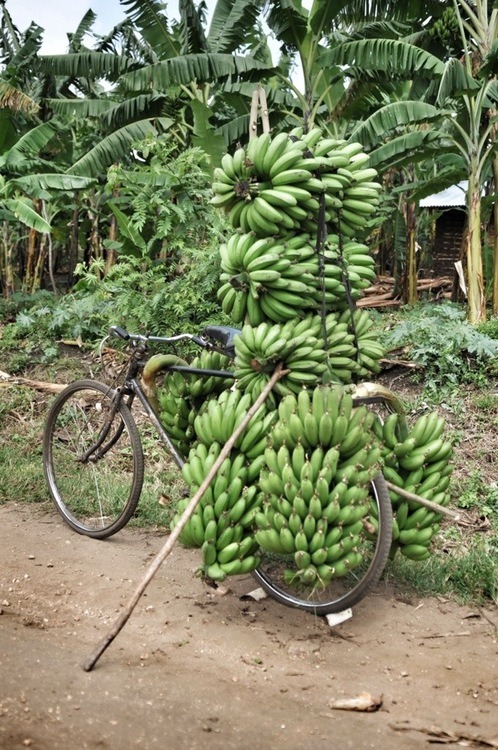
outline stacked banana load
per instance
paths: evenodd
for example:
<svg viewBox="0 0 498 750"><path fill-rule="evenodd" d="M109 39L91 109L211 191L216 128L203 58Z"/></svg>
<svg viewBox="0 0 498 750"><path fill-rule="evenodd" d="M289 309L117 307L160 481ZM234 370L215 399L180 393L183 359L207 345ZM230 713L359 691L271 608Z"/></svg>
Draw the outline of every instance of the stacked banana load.
<svg viewBox="0 0 498 750"><path fill-rule="evenodd" d="M378 473L381 456L380 443L371 429L375 416L363 406L353 408L352 394L340 386L319 386L283 397L278 406L278 420L270 434L265 454L266 469L260 473L259 486L263 494L262 507L254 516L258 530L253 534L262 551L286 557L286 582L310 586L325 585L333 579L343 576L363 563L363 548L368 538L366 520L370 510L369 488L372 480Z"/></svg>
<svg viewBox="0 0 498 750"><path fill-rule="evenodd" d="M162 385L157 392L158 407L161 420L176 449L184 456L188 455L190 449L196 438L194 428L194 420L203 404L212 396L216 396L232 385L232 379L209 376L204 378L190 376L186 377L180 372L174 371L167 374ZM228 370L230 362L229 358L215 351L203 350L199 356L193 359L189 366L210 370Z"/></svg>
<svg viewBox="0 0 498 750"><path fill-rule="evenodd" d="M282 558L287 582L316 588L348 574L363 563L371 553L378 526L377 507L371 496L371 483L381 470L392 483L444 506L449 500L451 445L443 438L444 421L435 414L425 415L408 432L404 419L392 413L384 422L365 406L354 406L351 384L380 371L379 360L385 355L370 313L353 305L375 276L373 256L362 241L378 202L379 185L360 145L328 138L317 128L306 134L298 129L272 137L266 134L251 140L247 147L225 155L215 173L213 204L226 211L233 232L220 248L221 274L218 296L223 310L241 331L235 338L234 362L214 352L204 352L191 365L213 370L232 369L236 379L185 377L179 373L169 374L159 395L162 419L185 457L183 475L192 495L201 486L223 447L267 383L278 363L287 370L226 458L179 537L183 544L202 549L201 575L217 581L256 569L263 553ZM439 528L440 515L390 492L394 510L393 549L416 561L428 558L430 540ZM327 228L326 243L317 243L317 231L324 211ZM189 502L184 498L178 505L173 527Z"/></svg>
<svg viewBox="0 0 498 750"><path fill-rule="evenodd" d="M238 148L233 155L225 154L219 167L215 169L212 202L227 212L234 231L220 248L221 274L218 295L223 310L237 327L246 323L255 328L266 322L299 324L299 320L318 314L344 313L348 336L353 335L352 344L341 339L334 351L336 330L330 337L332 345L329 353L329 341L324 342L329 355L328 367L333 381L349 383L369 372L379 372L378 361L385 351L367 330L372 326L366 311L351 313L351 307L375 278L375 263L368 246L361 242L361 236L369 230L368 218L377 207L380 184L372 181L377 173L366 166L368 158L360 145L325 137L318 127L306 134L299 129L270 138L268 133L252 139L246 148ZM326 243L317 243L317 232L322 218L327 223ZM315 383L310 376L299 381L310 386Z"/></svg>
<svg viewBox="0 0 498 750"><path fill-rule="evenodd" d="M445 421L436 411L420 416L408 433L400 434L400 416L396 413L390 414L383 423L377 418L372 427L382 443L383 473L386 479L398 487L445 507L450 501L449 488L453 466L451 462L453 450L452 443L444 437ZM392 555L398 549L405 556L413 560L426 560L430 555L429 546L435 534L439 531L442 515L421 505L417 502L405 499L391 490L390 495L394 510Z"/></svg>
<svg viewBox="0 0 498 750"><path fill-rule="evenodd" d="M265 464L264 454L268 433L278 417L277 412L263 405L253 417L245 431L236 443L231 455L221 465L199 504L178 537L185 546L200 547L202 552L201 574L213 580L222 581L228 575L238 575L250 572L259 564L258 546L253 533L254 519L261 506L261 495L258 484L259 475ZM194 418L195 442L182 469L183 476L192 495L198 490L218 457L222 447L244 417L253 402L250 394L243 394L241 390L224 390L217 398L212 397ZM188 503L188 499L182 499L177 506L177 511L170 528L175 526Z"/></svg>

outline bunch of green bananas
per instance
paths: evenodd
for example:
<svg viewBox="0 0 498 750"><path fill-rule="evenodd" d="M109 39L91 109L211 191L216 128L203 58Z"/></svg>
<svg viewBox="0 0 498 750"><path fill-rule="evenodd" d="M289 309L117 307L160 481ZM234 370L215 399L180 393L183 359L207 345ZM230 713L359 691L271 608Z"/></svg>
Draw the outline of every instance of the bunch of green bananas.
<svg viewBox="0 0 498 750"><path fill-rule="evenodd" d="M397 413L390 414L381 425L377 420L373 428L383 442L384 475L386 479L395 485L445 507L449 503L450 495L448 490L453 469L452 461L452 443L444 438L445 423L443 418L435 411L420 416L408 433L401 435L399 429L399 417ZM392 555L399 548L402 554L413 560L423 560L429 558L429 544L440 527L441 514L428 509L413 501L407 501L391 490L390 494L394 509Z"/></svg>
<svg viewBox="0 0 498 750"><path fill-rule="evenodd" d="M221 285L217 294L224 311L236 325L246 320L253 325L258 325L266 319L282 322L295 317L297 313L315 310L324 299L328 309L342 309L348 306L345 283L348 283L352 300L358 299L375 277L374 261L366 245L351 240L344 243L340 257L338 236L328 236L322 260L317 256L316 243L310 234L295 234L284 237L257 237L252 233L235 233L220 247L221 263Z"/></svg>
<svg viewBox="0 0 498 750"><path fill-rule="evenodd" d="M235 233L220 248L222 272L220 278L221 284L218 295L225 313L229 315L235 324L240 324L247 316L247 321L253 325L258 325L266 319L281 322L294 318L304 310L317 308L317 304L314 300L315 280L307 266L300 260L314 256L314 250L307 235L296 235L286 238L258 238L252 233L241 234Z"/></svg>
<svg viewBox="0 0 498 750"><path fill-rule="evenodd" d="M327 368L323 339L318 338L321 325L319 316L309 316L301 320L293 319L284 324L263 322L256 327L246 324L235 338L235 349L234 372L239 388L252 394L254 400L260 394L269 380L277 364L282 362L285 369L290 371L274 386L275 393L280 395L298 391L305 385L314 386L319 382ZM274 395L269 400L274 403Z"/></svg>
<svg viewBox="0 0 498 750"><path fill-rule="evenodd" d="M316 230L319 205L318 195L323 194L325 203L325 217L333 230L349 237L361 237L368 231L368 219L377 206L380 185L373 181L377 175L376 170L367 167L369 160L361 144L326 138L318 127L305 134L300 127L288 133L281 133L273 138L267 133L252 139L246 148L239 147L233 155L225 154L214 172L212 203L228 212L229 221L233 227L265 237L285 234L290 231Z"/></svg>
<svg viewBox="0 0 498 750"><path fill-rule="evenodd" d="M363 308L356 308L353 312L349 308L342 311L337 318L338 324L346 324L349 331L353 334L355 346L357 350L354 356L355 360L354 374L356 380L365 379L373 373L378 374L381 369L379 361L386 353L384 346L379 341L378 331L374 330L374 322L369 312ZM342 367L347 368L346 363L332 355L329 360L333 370L339 373Z"/></svg>
<svg viewBox="0 0 498 750"><path fill-rule="evenodd" d="M196 412L189 397L186 380L180 372L170 372L164 380L163 384L158 390L158 400L161 420L176 449L183 455L187 455L194 438L193 422Z"/></svg>
<svg viewBox="0 0 498 750"><path fill-rule="evenodd" d="M351 394L340 386L317 386L313 390L303 389L297 394L284 397L279 404L279 421L270 434L265 456L267 469L260 474L259 485L264 495L262 509L256 513L255 520L258 527L254 537L263 551L288 557L287 580L312 586L323 585L332 579L346 574L363 562L362 545L366 539L364 520L370 511L369 484L378 473L381 459L381 447L370 427L375 416L364 407L354 408Z"/></svg>
<svg viewBox="0 0 498 750"><path fill-rule="evenodd" d="M196 416L201 405L207 403L206 397L218 394L232 384L232 380L213 376L203 378L199 376L186 376L179 372L170 372L165 377L162 384L157 390L160 418L175 447L183 456L187 455L195 439L194 422ZM201 354L192 361L191 366L209 370L222 370L228 367L230 360L225 356L215 351L203 350Z"/></svg>
<svg viewBox="0 0 498 750"><path fill-rule="evenodd" d="M193 425L197 441L201 443L208 448L214 443L222 444L226 443L245 416L254 400L251 394L238 389L224 391L216 398L209 399L196 415ZM247 482L256 481L260 470L264 463L262 456L265 448L267 435L269 430L277 419L277 412L265 402L251 419L245 430L235 443L235 449L244 454L247 461Z"/></svg>
<svg viewBox="0 0 498 750"><path fill-rule="evenodd" d="M203 561L200 573L213 580L222 581L228 575L236 575L250 572L260 563L257 554L258 545L255 541L252 529L255 515L262 503L257 484L251 479L246 454L235 451L221 465L216 475L180 534L179 539L184 546L201 547ZM182 470L184 478L192 494L200 487L221 451L221 443L213 442L208 449L204 443L198 442L191 450ZM170 525L174 528L188 503L188 499L182 499L177 506L177 512Z"/></svg>

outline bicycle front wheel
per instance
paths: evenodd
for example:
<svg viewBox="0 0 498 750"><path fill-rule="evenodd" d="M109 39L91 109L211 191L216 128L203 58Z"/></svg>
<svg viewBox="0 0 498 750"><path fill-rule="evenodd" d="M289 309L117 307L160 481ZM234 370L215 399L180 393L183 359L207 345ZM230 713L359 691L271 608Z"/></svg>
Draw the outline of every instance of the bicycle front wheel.
<svg viewBox="0 0 498 750"><path fill-rule="evenodd" d="M358 548L362 555L362 563L341 577L334 578L326 583L316 583L311 587L289 578L288 573L290 560L288 556L271 554L260 550L261 562L258 568L253 572L253 576L264 590L273 598L282 604L322 616L343 611L351 607L364 598L379 579L387 562L392 538L392 507L384 478L380 473L371 484L371 515L376 519L375 528L366 521Z"/></svg>
<svg viewBox="0 0 498 750"><path fill-rule="evenodd" d="M43 468L49 491L57 509L69 526L77 532L95 538L105 539L123 528L134 514L142 488L144 469L143 453L139 433L129 408L123 401L115 402L116 392L100 382L82 379L71 384L58 395L48 413L43 438Z"/></svg>

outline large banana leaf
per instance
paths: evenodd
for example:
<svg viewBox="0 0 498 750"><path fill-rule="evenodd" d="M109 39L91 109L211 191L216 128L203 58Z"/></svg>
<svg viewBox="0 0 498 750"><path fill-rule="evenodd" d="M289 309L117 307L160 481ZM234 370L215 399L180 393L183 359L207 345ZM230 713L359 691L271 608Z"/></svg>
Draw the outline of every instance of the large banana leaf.
<svg viewBox="0 0 498 750"><path fill-rule="evenodd" d="M274 74L274 69L249 57L215 53L213 54L201 54L185 55L174 59L170 59L126 73L121 79L126 87L132 90L141 91L153 88L165 92L170 86L187 85L193 82L202 83L217 81L230 75L244 76L255 71L257 79L261 74Z"/></svg>
<svg viewBox="0 0 498 750"><path fill-rule="evenodd" d="M180 49L169 29L167 16L165 12L166 4L157 0L121 0L121 4L125 9L126 14L140 31L150 49L154 54L157 61L175 57L180 54Z"/></svg>
<svg viewBox="0 0 498 750"><path fill-rule="evenodd" d="M247 40L248 29L255 25L260 12L261 0L218 0L215 5L208 32L208 39L209 51L218 53L233 52L244 45Z"/></svg>
<svg viewBox="0 0 498 750"><path fill-rule="evenodd" d="M74 175L55 173L49 173L45 174L33 174L21 177L10 179L9 186L17 187L23 192L34 198L39 197L46 191L56 190L57 191L73 191L87 188L96 181L93 178Z"/></svg>
<svg viewBox="0 0 498 750"><path fill-rule="evenodd" d="M75 32L68 35L71 50L75 51L82 46L85 35L89 33L97 17L95 13L90 9L85 13L78 26Z"/></svg>
<svg viewBox="0 0 498 750"><path fill-rule="evenodd" d="M397 76L410 75L417 71L422 71L433 76L442 76L445 67L443 62L438 58L422 49L398 40L386 39L369 39L343 43L330 50L323 52L318 63L325 68L335 65L341 65L362 70L381 70Z"/></svg>
<svg viewBox="0 0 498 750"><path fill-rule="evenodd" d="M277 39L289 47L294 50L301 48L308 32L308 12L304 9L300 0L269 0L268 5L270 10L266 17L267 24Z"/></svg>
<svg viewBox="0 0 498 750"><path fill-rule="evenodd" d="M133 144L150 134L157 135L158 131L148 119L130 124L114 132L105 138L68 169L66 173L93 177L97 177L105 172L107 168L116 161L129 160ZM173 122L163 118L160 124L164 130Z"/></svg>
<svg viewBox="0 0 498 750"><path fill-rule="evenodd" d="M59 115L74 116L82 120L86 118L98 118L116 106L116 102L110 99L71 98L73 99L47 99L46 103L55 114Z"/></svg>
<svg viewBox="0 0 498 750"><path fill-rule="evenodd" d="M401 101L388 104L373 114L363 122L359 123L353 130L351 134L351 139L360 141L365 146L375 144L388 133L404 126L441 119L446 113L431 105L423 102Z"/></svg>
<svg viewBox="0 0 498 750"><path fill-rule="evenodd" d="M474 94L481 88L481 84L469 75L461 61L455 58L450 58L446 63L439 84L439 88L436 101L439 106L443 106L449 99L453 99L458 95L465 93Z"/></svg>
<svg viewBox="0 0 498 750"><path fill-rule="evenodd" d="M24 35L21 43L12 57L8 61L10 70L14 71L28 64L37 53L41 46L42 42L43 28L34 23L32 23Z"/></svg>
<svg viewBox="0 0 498 750"><path fill-rule="evenodd" d="M425 160L429 158L430 154L434 154L436 147L439 154L442 148L440 139L441 135L438 131L426 130L417 130L412 132L400 135L384 143L370 153L370 165L383 171L394 166L399 167L407 164Z"/></svg>
<svg viewBox="0 0 498 750"><path fill-rule="evenodd" d="M57 124L54 121L41 124L33 128L27 133L19 138L15 144L6 152L0 158L0 168L9 169L14 169L19 167L28 159L38 154L54 136L57 130Z"/></svg>
<svg viewBox="0 0 498 750"><path fill-rule="evenodd" d="M63 55L39 56L38 61L42 71L56 76L75 77L84 77L92 79L110 76L116 78L133 66L134 61L124 56L111 53L90 51L71 53Z"/></svg>
<svg viewBox="0 0 498 750"><path fill-rule="evenodd" d="M15 218L23 224L41 233L48 233L52 230L50 224L43 219L32 207L29 199L21 198L12 198L4 201L3 203L7 209L11 211Z"/></svg>
<svg viewBox="0 0 498 750"><path fill-rule="evenodd" d="M182 33L182 45L181 54L202 53L210 51L208 47L203 22L202 6L198 9L193 0L180 0L179 5Z"/></svg>

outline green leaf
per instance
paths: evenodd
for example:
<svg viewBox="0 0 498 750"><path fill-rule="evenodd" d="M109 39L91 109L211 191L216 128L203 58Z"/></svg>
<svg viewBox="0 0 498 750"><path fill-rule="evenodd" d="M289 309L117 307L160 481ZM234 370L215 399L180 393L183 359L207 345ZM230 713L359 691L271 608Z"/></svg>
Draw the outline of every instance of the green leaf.
<svg viewBox="0 0 498 750"><path fill-rule="evenodd" d="M232 52L244 45L247 40L248 29L254 25L259 15L261 4L260 0L218 0L214 9L208 33L208 47L210 51L219 53Z"/></svg>
<svg viewBox="0 0 498 750"><path fill-rule="evenodd" d="M5 200L5 205L21 223L41 233L51 233L51 226L31 207L29 199L17 198L14 198Z"/></svg>
<svg viewBox="0 0 498 750"><path fill-rule="evenodd" d="M383 39L368 39L339 44L334 49L324 52L320 57L319 63L323 69L336 65L341 65L368 71L375 70L388 72L398 77L402 75L409 78L414 72L421 71L438 77L443 74L444 64L440 59L420 48L399 40Z"/></svg>
<svg viewBox="0 0 498 750"><path fill-rule="evenodd" d="M463 93L472 94L476 93L482 86L473 78L468 73L461 61L455 58L450 58L446 64L440 82L436 101L439 106L443 106L445 102Z"/></svg>
<svg viewBox="0 0 498 750"><path fill-rule="evenodd" d="M196 54L180 56L174 59L169 59L129 72L122 76L122 83L132 90L139 91L153 88L162 91L166 90L171 86L186 85L193 82L202 83L217 81L230 75L243 76L251 72L273 74L274 69L249 57L218 53L212 54Z"/></svg>
<svg viewBox="0 0 498 750"><path fill-rule="evenodd" d="M351 134L351 140L358 140L366 146L377 142L388 133L404 126L440 119L445 113L438 108L424 102L402 101L388 104L373 114L354 128Z"/></svg>
<svg viewBox="0 0 498 750"><path fill-rule="evenodd" d="M129 240L137 247L144 251L146 250L146 242L129 220L127 216L110 200L107 205L108 205L115 217L120 231L125 238Z"/></svg>
<svg viewBox="0 0 498 750"><path fill-rule="evenodd" d="M293 50L298 49L302 46L308 32L308 12L304 9L300 0L272 0L269 3L270 11L266 18L269 27L273 32L276 38L282 41Z"/></svg>
<svg viewBox="0 0 498 750"><path fill-rule="evenodd" d="M33 128L24 135L20 137L17 141L0 159L0 166L6 168L14 169L30 158L38 154L54 136L57 126L55 122L47 122Z"/></svg>
<svg viewBox="0 0 498 750"><path fill-rule="evenodd" d="M34 174L11 179L8 184L19 188L24 192L33 197L38 197L37 193L48 190L53 190L72 191L84 189L88 187L96 181L93 178L73 175L54 173L49 173L45 174Z"/></svg>
<svg viewBox="0 0 498 750"><path fill-rule="evenodd" d="M70 53L63 55L39 56L38 60L41 70L51 75L70 77L83 77L91 79L102 78L108 76L117 77L127 70L134 64L132 60L126 57L110 53L90 51L75 53Z"/></svg>
<svg viewBox="0 0 498 750"><path fill-rule="evenodd" d="M114 162L130 158L132 146L134 142L142 139L149 134L157 135L157 129L147 120L130 124L116 131L105 138L68 169L66 173L95 177L104 172ZM171 122L165 121L163 126Z"/></svg>
<svg viewBox="0 0 498 750"><path fill-rule="evenodd" d="M190 105L194 116L194 130L192 140L192 144L201 148L209 155L212 166L218 165L226 149L226 145L223 135L219 133L217 134L209 122L209 117L212 111L208 106L197 100L193 100Z"/></svg>
<svg viewBox="0 0 498 750"><path fill-rule="evenodd" d="M386 142L370 153L370 165L373 167L380 167L381 171L394 166L401 166L406 163L421 161L427 159L429 144L439 143L440 134L438 132L417 130L409 133L405 133Z"/></svg>
<svg viewBox="0 0 498 750"><path fill-rule="evenodd" d="M167 17L165 13L166 3L155 0L121 0L121 4L125 9L127 15L141 32L145 40L158 59L177 57L180 53L180 49L169 29Z"/></svg>

